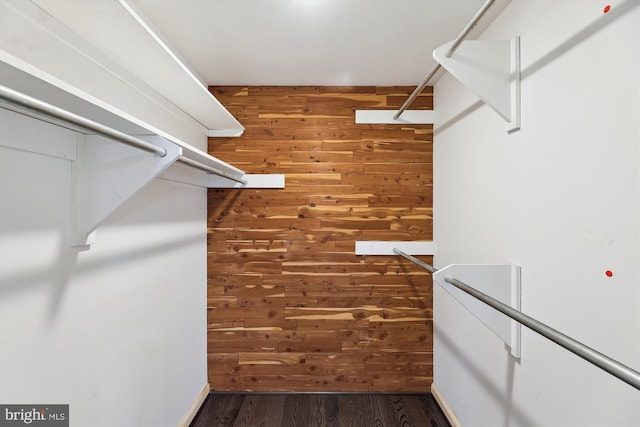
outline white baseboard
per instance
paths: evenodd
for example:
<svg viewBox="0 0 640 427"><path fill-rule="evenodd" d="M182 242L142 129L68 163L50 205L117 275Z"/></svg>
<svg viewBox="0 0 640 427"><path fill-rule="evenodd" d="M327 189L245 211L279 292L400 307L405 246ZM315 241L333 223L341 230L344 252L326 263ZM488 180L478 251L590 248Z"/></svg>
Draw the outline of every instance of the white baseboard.
<svg viewBox="0 0 640 427"><path fill-rule="evenodd" d="M454 412L448 404L440 392L435 383L431 383L431 392L440 407L448 420L452 427L462 427L462 425Z"/></svg>
<svg viewBox="0 0 640 427"><path fill-rule="evenodd" d="M188 427L195 417L197 413L210 391L210 386L208 382L200 392L191 406L187 412L184 416L180 421L178 425L180 427Z"/></svg>

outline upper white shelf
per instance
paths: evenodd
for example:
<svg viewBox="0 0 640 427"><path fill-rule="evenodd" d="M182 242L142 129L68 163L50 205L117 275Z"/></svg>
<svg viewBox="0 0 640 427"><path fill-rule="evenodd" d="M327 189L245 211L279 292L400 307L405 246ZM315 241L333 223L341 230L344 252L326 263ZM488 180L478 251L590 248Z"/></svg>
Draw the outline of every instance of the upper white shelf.
<svg viewBox="0 0 640 427"><path fill-rule="evenodd" d="M48 0L18 1L0 0L0 60L123 119L185 147L206 151L209 132L235 137L243 132L243 127L208 91L206 87L185 70L148 32L125 8L120 2L87 0L73 3ZM56 100L48 100L57 105Z"/></svg>
<svg viewBox="0 0 640 427"><path fill-rule="evenodd" d="M171 46L168 40L137 7L134 0L105 1L101 0L85 0L73 3L73 8L70 3L53 0L32 0L39 6L104 54L113 60L170 101L206 128L209 134L224 136L239 136L245 129L217 100L208 90L206 85Z"/></svg>

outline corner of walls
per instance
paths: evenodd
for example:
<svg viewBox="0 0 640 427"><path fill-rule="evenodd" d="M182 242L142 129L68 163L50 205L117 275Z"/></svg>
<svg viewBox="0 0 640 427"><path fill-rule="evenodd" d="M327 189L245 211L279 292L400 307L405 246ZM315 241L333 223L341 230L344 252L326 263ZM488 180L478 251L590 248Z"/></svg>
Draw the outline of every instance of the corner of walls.
<svg viewBox="0 0 640 427"><path fill-rule="evenodd" d="M459 420L457 416L440 391L436 384L432 382L431 388L431 392L433 396L448 420L452 427L463 427Z"/></svg>
<svg viewBox="0 0 640 427"><path fill-rule="evenodd" d="M203 386L203 387L199 394L196 397L193 403L189 408L187 412L183 417L178 424L179 427L188 427L192 422L195 418L199 410L205 401L210 392L210 384L208 383Z"/></svg>

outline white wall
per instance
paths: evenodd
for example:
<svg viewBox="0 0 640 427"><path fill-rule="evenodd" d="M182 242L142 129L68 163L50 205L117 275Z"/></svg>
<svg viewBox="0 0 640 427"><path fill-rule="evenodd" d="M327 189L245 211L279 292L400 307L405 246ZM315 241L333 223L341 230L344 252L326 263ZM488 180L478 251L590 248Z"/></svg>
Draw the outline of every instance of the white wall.
<svg viewBox="0 0 640 427"><path fill-rule="evenodd" d="M522 266L522 311L640 371L640 229L639 225L640 61L640 3L635 0L609 2L612 11L603 14L604 2L585 0L514 0L480 38L498 40L521 36L522 86L522 131L507 136L503 120L448 74L434 86L438 113L434 151L434 215L435 265L440 268L453 263L513 263ZM501 342L437 285L434 294L435 340L435 385L464 426L640 426L640 392L525 328L523 332L521 360L514 360ZM615 274L610 278L604 274L609 269Z"/></svg>
<svg viewBox="0 0 640 427"><path fill-rule="evenodd" d="M71 160L0 147L0 403L69 403L72 426L175 426L186 413L206 384L206 189L165 179L157 179L125 203L97 231L95 244L87 251L77 251L69 246L71 203ZM41 140L66 139L75 142L74 133L28 118L22 128ZM26 138L27 132L7 134L9 123L14 127L19 118L15 113L0 109L0 146L8 138Z"/></svg>

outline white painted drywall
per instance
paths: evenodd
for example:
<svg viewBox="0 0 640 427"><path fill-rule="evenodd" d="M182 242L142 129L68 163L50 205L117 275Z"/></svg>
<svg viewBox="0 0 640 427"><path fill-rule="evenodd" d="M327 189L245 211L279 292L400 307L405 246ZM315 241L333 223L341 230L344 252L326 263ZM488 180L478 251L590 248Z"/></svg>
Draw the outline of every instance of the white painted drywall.
<svg viewBox="0 0 640 427"><path fill-rule="evenodd" d="M521 38L522 66L522 131L507 136L503 120L448 74L435 84L437 116L434 151L434 232L436 268L455 263L513 263L522 266L522 311L640 371L640 275L638 265L640 250L640 154L640 3L635 0L609 2L611 11L603 13L606 2L586 0L514 0L483 34L482 39L510 39L518 34ZM640 426L640 392L524 327L521 360L512 359L504 345L442 289L434 290L435 343L434 383L464 426Z"/></svg>
<svg viewBox="0 0 640 427"><path fill-rule="evenodd" d="M0 147L0 403L69 403L71 426L176 426L206 384L206 188L158 178L125 203L97 230L96 241L89 251L79 252L69 246L71 202L71 160L10 148ZM60 142L65 135L75 144L74 133L28 118L32 132L9 136L0 131L0 139L28 137ZM0 130L6 129L8 121L15 121L15 113L0 109Z"/></svg>

